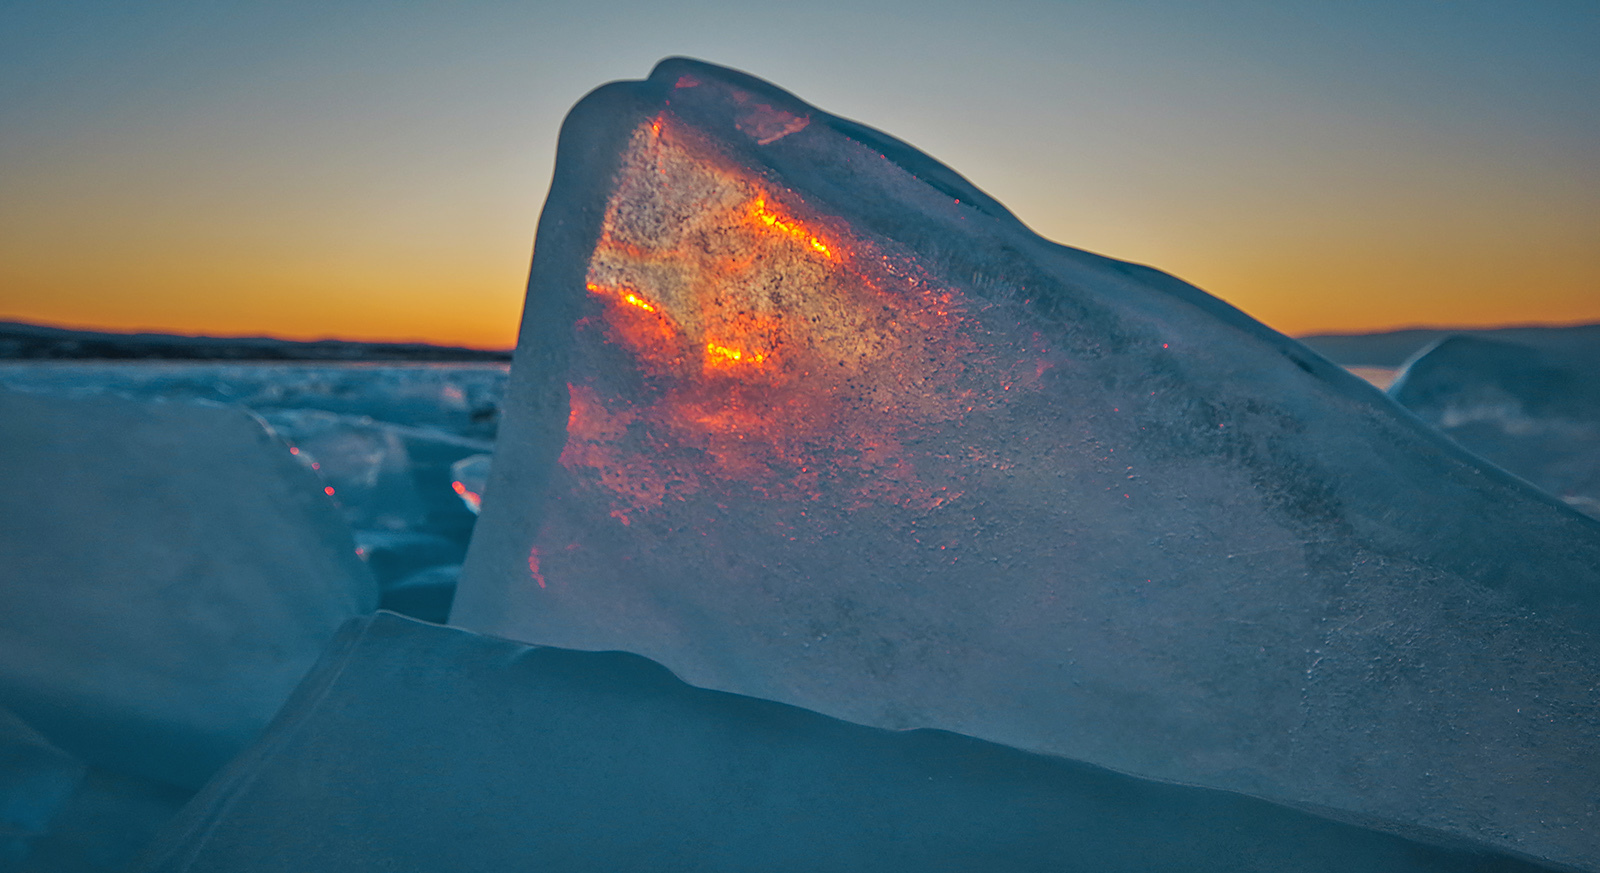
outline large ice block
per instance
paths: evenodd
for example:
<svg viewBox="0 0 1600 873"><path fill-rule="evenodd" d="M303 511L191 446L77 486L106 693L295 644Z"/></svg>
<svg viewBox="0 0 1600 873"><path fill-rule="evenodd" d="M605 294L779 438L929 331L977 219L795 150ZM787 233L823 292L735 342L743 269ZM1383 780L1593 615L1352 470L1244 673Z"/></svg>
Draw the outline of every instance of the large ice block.
<svg viewBox="0 0 1600 873"><path fill-rule="evenodd" d="M146 857L145 873L295 873L573 871L1036 871L1282 873L1533 871L1541 867L1468 845L1437 845L1336 822L1236 794L1158 783L941 732L892 732L851 725L789 706L690 687L647 659L617 652L589 653L529 646L381 614L351 623L261 741L234 761L183 811Z"/></svg>
<svg viewBox="0 0 1600 873"><path fill-rule="evenodd" d="M581 101L563 125L556 176L540 224L522 329L483 510L451 613L457 625L577 650L622 648L655 659L696 685L778 700L875 727L935 727L1139 773L1440 828L1560 860L1600 866L1600 525L1461 450L1357 378L1178 278L1044 241L957 174L906 144L732 70L675 58L641 81L607 84Z"/></svg>
<svg viewBox="0 0 1600 873"><path fill-rule="evenodd" d="M111 397L59 398L0 391L0 667L0 701L57 746L98 768L182 786L196 786L263 728L342 622L376 607L377 587L356 554L349 531L313 474L294 461L287 448L244 411L184 403L148 403Z"/></svg>

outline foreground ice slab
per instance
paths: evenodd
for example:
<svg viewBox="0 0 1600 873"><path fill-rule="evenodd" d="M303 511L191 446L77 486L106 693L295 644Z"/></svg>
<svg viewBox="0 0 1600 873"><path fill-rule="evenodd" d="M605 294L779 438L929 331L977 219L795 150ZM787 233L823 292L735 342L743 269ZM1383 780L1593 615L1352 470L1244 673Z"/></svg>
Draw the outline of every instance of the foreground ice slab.
<svg viewBox="0 0 1600 873"><path fill-rule="evenodd" d="M197 786L263 728L342 622L376 607L377 587L356 555L350 534L313 475L256 421L242 411L180 403L155 404L110 397L71 399L0 391L0 699L0 703L63 750L97 768L179 786Z"/></svg>
<svg viewBox="0 0 1600 873"><path fill-rule="evenodd" d="M1390 396L1470 450L1537 485L1587 514L1600 518L1600 345L1580 352L1470 336L1454 336L1439 341L1413 359L1389 391Z"/></svg>
<svg viewBox="0 0 1600 873"><path fill-rule="evenodd" d="M936 727L1143 774L1422 824L1600 869L1600 525L1464 452L1355 377L1193 287L1157 271L1058 246L1034 235L992 199L916 149L734 71L672 59L643 81L607 85L581 101L564 124L555 181L541 221L524 322L483 509L451 617L463 626L558 647L631 650L661 662L693 684L781 701L877 727Z"/></svg>
<svg viewBox="0 0 1600 873"><path fill-rule="evenodd" d="M233 763L183 811L149 855L146 873L434 871L859 871L1259 871L1273 873L1304 871L1524 871L1537 866L1468 847L1443 848L1320 818L1235 794L1156 783L940 732L889 732L847 724L788 706L689 687L656 664L633 655L536 648L382 614L351 623L262 740Z"/></svg>

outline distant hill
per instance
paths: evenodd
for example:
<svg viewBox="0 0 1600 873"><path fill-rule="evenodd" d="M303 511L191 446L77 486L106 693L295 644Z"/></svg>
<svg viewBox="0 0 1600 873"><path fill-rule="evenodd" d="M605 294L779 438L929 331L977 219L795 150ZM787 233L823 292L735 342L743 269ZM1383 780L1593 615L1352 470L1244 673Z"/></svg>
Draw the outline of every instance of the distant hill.
<svg viewBox="0 0 1600 873"><path fill-rule="evenodd" d="M1514 342L1564 354L1590 358L1600 353L1600 323L1560 327L1514 327L1491 329L1420 328L1368 334L1321 334L1299 337L1300 341L1329 359L1344 366L1377 367L1399 367L1417 352L1445 336L1460 335Z"/></svg>
<svg viewBox="0 0 1600 873"><path fill-rule="evenodd" d="M129 334L73 330L14 322L0 322L0 360L61 360L82 359L119 360L292 361L369 362L386 361L445 362L510 362L511 350L487 350L439 346L422 343L374 343L331 340L300 342L264 337L220 338L145 333Z"/></svg>

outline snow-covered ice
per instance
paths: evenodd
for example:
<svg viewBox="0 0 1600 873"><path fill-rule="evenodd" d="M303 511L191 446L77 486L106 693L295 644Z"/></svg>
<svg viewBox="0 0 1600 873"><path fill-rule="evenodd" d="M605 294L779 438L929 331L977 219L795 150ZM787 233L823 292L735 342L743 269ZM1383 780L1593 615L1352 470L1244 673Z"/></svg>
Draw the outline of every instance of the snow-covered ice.
<svg viewBox="0 0 1600 873"><path fill-rule="evenodd" d="M587 653L529 646L381 614L351 623L259 743L238 758L184 810L148 856L145 873L363 873L367 871L749 871L1036 871L1285 873L1531 871L1537 866L1465 847L1436 847L1225 792L1162 784L941 732L891 732L848 724L788 706L690 687L648 660L625 653Z"/></svg>
<svg viewBox="0 0 1600 873"><path fill-rule="evenodd" d="M1046 242L951 170L888 135L827 114L762 81L695 61L667 60L644 82L611 83L583 99L564 124L555 182L541 219L524 320L487 492L451 618L466 627L543 644L588 650L625 649L657 660L695 685L791 703L870 726L940 728L1142 774L1448 831L1561 861L1600 867L1600 525L1453 445L1356 377L1171 275Z"/></svg>

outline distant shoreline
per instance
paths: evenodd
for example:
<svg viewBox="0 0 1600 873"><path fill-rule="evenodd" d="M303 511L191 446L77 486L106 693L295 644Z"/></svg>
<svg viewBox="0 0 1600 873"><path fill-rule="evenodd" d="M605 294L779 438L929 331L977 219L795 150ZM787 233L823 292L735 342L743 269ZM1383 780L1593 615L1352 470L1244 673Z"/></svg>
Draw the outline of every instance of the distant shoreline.
<svg viewBox="0 0 1600 873"><path fill-rule="evenodd" d="M385 343L336 340L296 341L265 337L215 337L144 333L118 333L67 329L19 322L0 322L0 361L116 360L259 362L511 362L513 351L441 346L424 343ZM1600 348L1600 323L1565 326L1519 326L1496 328L1423 327L1372 333L1329 333L1300 336L1298 340L1336 363L1347 367L1400 368L1412 356L1441 338L1453 335L1473 335L1512 341L1543 348L1586 350Z"/></svg>
<svg viewBox="0 0 1600 873"><path fill-rule="evenodd" d="M69 360L263 362L307 361L312 362L510 362L512 350L490 350L431 345L426 343L382 343L335 340L295 341L264 337L215 337L141 333L130 334L76 330L15 322L0 322L0 361L65 361Z"/></svg>
<svg viewBox="0 0 1600 873"><path fill-rule="evenodd" d="M1347 367L1398 368L1419 352L1446 336L1468 335L1519 343L1551 351L1589 355L1600 348L1600 323L1562 326L1513 326L1494 328L1421 327L1362 334L1329 333L1300 336L1298 340L1330 360Z"/></svg>

